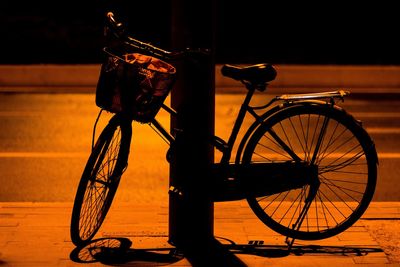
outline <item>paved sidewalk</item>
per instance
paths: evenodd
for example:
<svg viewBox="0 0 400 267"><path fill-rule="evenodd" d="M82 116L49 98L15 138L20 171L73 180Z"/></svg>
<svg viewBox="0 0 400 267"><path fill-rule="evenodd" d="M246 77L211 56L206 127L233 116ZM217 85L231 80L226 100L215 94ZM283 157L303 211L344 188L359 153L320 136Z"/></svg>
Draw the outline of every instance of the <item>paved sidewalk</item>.
<svg viewBox="0 0 400 267"><path fill-rule="evenodd" d="M72 203L24 203L2 202L0 206L0 266L103 266L107 264L122 266L192 266L188 260L178 253L174 253L173 247L168 244L168 207L163 205L124 203L114 203L103 226L96 237L98 241L82 249L77 249L71 242L69 236L69 224ZM363 218L348 230L334 237L319 241L296 241L294 251L288 254L283 237L264 226L252 212L245 201L215 203L215 235L220 243L224 244L224 249L229 249L239 266L363 266L400 266L399 249L399 238L400 202L378 202L372 203ZM110 247L125 246L126 251L123 255L111 250L102 249L117 256L104 259L92 256L102 244Z"/></svg>

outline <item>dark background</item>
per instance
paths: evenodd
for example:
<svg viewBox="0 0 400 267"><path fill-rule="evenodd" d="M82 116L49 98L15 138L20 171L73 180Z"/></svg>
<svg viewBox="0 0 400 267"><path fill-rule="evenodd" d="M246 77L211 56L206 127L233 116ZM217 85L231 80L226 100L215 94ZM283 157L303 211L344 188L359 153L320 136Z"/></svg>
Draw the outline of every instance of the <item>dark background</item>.
<svg viewBox="0 0 400 267"><path fill-rule="evenodd" d="M249 63L262 61L277 64L351 64L400 65L399 18L396 7L383 2L361 2L356 5L354 1L345 3L324 1L323 5L312 4L274 3L277 1L253 0L239 1L220 0L216 2L216 63ZM171 8L170 1L138 1L134 0L116 1L73 0L69 1L54 1L42 0L32 1L4 0L0 12L0 48L2 52L0 64L27 64L50 63L65 64L98 63L101 59L101 49L103 45L103 29L104 15L107 10L113 10L123 19L132 33L139 39L166 48L170 48Z"/></svg>

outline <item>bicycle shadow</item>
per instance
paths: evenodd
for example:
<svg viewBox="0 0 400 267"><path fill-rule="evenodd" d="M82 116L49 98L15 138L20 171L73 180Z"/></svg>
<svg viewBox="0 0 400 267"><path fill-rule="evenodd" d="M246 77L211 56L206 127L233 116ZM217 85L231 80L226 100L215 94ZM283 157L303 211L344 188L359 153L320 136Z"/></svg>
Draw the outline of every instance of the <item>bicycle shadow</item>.
<svg viewBox="0 0 400 267"><path fill-rule="evenodd" d="M192 266L229 266L236 267L247 266L223 245L215 240L207 247L189 247L179 250L175 248L157 248L137 249L131 248L132 241L126 238L114 238L102 238L94 240L83 247L76 247L70 254L70 259L75 262L80 263L91 263L98 262L109 265L128 266L160 266L172 264L186 258Z"/></svg>
<svg viewBox="0 0 400 267"><path fill-rule="evenodd" d="M131 240L127 238L119 238L108 237L106 238L101 238L93 240L85 246L75 248L70 254L70 259L77 263L91 263L98 262L109 265L140 266L159 266L171 264L180 260L184 257L176 253L174 249L166 248L133 249Z"/></svg>
<svg viewBox="0 0 400 267"><path fill-rule="evenodd" d="M270 258L286 257L292 255L300 256L303 255L314 255L361 256L365 256L371 253L383 252L382 248L355 246L331 246L309 245L296 245L289 251L287 246L273 245L265 245L258 242L250 242L250 244L237 244L233 241L225 238L217 238L225 242L223 244L215 238L211 246L203 247L184 248L181 250L174 248L156 248L136 249L132 248L132 241L127 238L114 238L102 238L94 240L83 247L77 247L71 252L70 257L71 260L78 263L90 263L99 262L107 265L130 266L160 266L173 264L185 258L189 261L192 266L232 266L236 267L247 266L244 262L239 259L237 255L244 254Z"/></svg>
<svg viewBox="0 0 400 267"><path fill-rule="evenodd" d="M233 241L229 239L219 237L227 243L223 245L234 254L245 254L258 256L263 257L274 258L285 257L291 255L301 256L304 255L322 255L359 256L365 256L371 253L375 253L384 252L381 248L377 247L365 246L333 246L311 245L293 245L290 250L287 245L264 245L264 241L250 241L249 244L237 244Z"/></svg>

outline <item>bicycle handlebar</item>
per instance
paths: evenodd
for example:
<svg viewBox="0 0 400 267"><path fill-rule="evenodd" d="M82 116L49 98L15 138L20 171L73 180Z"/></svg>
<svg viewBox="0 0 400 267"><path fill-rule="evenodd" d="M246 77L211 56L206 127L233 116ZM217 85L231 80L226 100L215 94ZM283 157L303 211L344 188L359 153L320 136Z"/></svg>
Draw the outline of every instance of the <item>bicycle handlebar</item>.
<svg viewBox="0 0 400 267"><path fill-rule="evenodd" d="M185 50L176 52L168 51L152 45L148 43L143 42L134 38L128 34L122 23L116 20L114 15L112 12L108 12L106 16L107 18L107 25L109 30L113 33L116 38L120 40L127 45L139 50L145 53L153 55L168 60L180 59L188 56L199 55L209 55L211 52L207 49L200 49L202 48L196 49L186 48Z"/></svg>

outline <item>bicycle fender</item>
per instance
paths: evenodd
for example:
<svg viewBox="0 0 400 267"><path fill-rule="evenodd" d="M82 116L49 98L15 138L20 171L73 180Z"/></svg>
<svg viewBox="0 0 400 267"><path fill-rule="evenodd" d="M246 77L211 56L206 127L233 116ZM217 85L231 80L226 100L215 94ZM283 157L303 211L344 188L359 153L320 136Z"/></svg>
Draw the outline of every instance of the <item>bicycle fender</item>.
<svg viewBox="0 0 400 267"><path fill-rule="evenodd" d="M264 121L277 112L285 108L283 103L280 104L275 106L272 109L268 110L259 117L247 130L239 144L235 159L236 164L240 163L242 156L243 151L247 142L255 131Z"/></svg>
<svg viewBox="0 0 400 267"><path fill-rule="evenodd" d="M277 105L272 108L273 109L268 110L264 113L248 128L241 141L238 148L235 159L235 163L238 164L240 163L242 158L243 152L245 148L248 141L254 132L269 118L273 115L286 109L301 105L318 105L326 107L334 108L346 113L349 117L350 115L341 107L336 105L332 105L331 103L325 101L317 100L295 100L297 101L284 102Z"/></svg>

